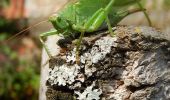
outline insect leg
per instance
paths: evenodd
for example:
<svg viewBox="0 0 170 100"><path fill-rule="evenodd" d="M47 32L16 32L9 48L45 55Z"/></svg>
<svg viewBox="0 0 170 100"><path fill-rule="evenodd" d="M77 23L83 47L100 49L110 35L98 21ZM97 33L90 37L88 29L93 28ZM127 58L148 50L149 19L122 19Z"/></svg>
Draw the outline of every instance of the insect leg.
<svg viewBox="0 0 170 100"><path fill-rule="evenodd" d="M86 22L84 26L86 31L88 32L92 32L98 29L102 24L105 20L106 19L106 15L107 15L104 9L102 8L98 10L98 12L97 10L95 14L93 14L93 16Z"/></svg>
<svg viewBox="0 0 170 100"><path fill-rule="evenodd" d="M109 4L104 8L101 8L95 12L92 16L84 25L84 27L81 27L77 25L73 25L73 29L81 31L81 35L77 43L77 50L79 49L82 39L83 35L84 37L84 32L92 32L98 29L103 23L106 19L108 13L111 8L113 3L114 3L114 0L111 0ZM111 26L109 20L108 22L109 30L111 30Z"/></svg>
<svg viewBox="0 0 170 100"><path fill-rule="evenodd" d="M40 40L40 41L42 44L49 57L52 58L52 57L51 53L50 53L48 48L45 43L43 39L45 37L46 38L48 36L57 34L57 30L51 30L51 31L40 34L40 38L39 36Z"/></svg>
<svg viewBox="0 0 170 100"><path fill-rule="evenodd" d="M108 28L109 31L111 36L114 36L115 34L112 29L112 27L109 19L107 15L106 20L106 21Z"/></svg>
<svg viewBox="0 0 170 100"><path fill-rule="evenodd" d="M84 26L75 25L75 24L72 26L74 30L77 30L81 32L81 34L78 40L77 41L76 46L77 44L76 51L76 59L78 64L79 62L79 49L81 45L82 38L84 37L84 33L87 32L92 32L98 29L105 20L106 17L104 16L107 14L104 14L105 12L103 8L100 9L94 14L93 15L87 22L87 23L84 24Z"/></svg>
<svg viewBox="0 0 170 100"><path fill-rule="evenodd" d="M110 21L107 14L105 9L101 9L97 11L94 15L95 16L91 16L93 17L88 21L87 22L85 25L85 30L88 32L92 32L96 30L102 25L105 20L106 20L106 21L109 31L113 37L114 34L112 30L112 28L110 22Z"/></svg>
<svg viewBox="0 0 170 100"><path fill-rule="evenodd" d="M74 25L72 26L74 30L77 30L81 32L81 34L79 40L77 42L77 46L76 50L77 48L76 53L77 51L76 56L76 60L79 56L79 50L83 36L84 36L84 32L92 32L98 29L103 23L105 21L108 14L115 0L111 0L108 5L104 8L101 8L95 12L89 20L85 23L83 27L77 26L79 25ZM111 27L110 25L109 27Z"/></svg>
<svg viewBox="0 0 170 100"><path fill-rule="evenodd" d="M89 19L85 25L85 30L88 32L92 32L96 30L102 25L105 20L106 20L106 21L108 25L109 30L111 31L111 27L110 22L107 18L109 12L112 8L113 4L114 4L115 0L110 0L109 4L104 8L101 8L93 14L93 16Z"/></svg>
<svg viewBox="0 0 170 100"><path fill-rule="evenodd" d="M76 63L78 64L80 62L79 58L80 60L79 55L80 54L79 49L81 48L80 45L81 47L81 42L84 36L84 33L86 32L81 32L80 36L76 44Z"/></svg>
<svg viewBox="0 0 170 100"><path fill-rule="evenodd" d="M143 12L149 24L149 26L152 26L152 23L150 18L146 11L144 9L141 3L137 0L136 0L137 4L141 10L142 8L143 10Z"/></svg>
<svg viewBox="0 0 170 100"><path fill-rule="evenodd" d="M80 31L83 30L86 32L92 32L97 30L103 23L106 19L107 16L113 5L115 1L116 0L110 0L110 1L106 7L105 8L101 8L95 12L89 20L88 19L86 23L85 23L83 28L78 26L79 25L73 25L73 29Z"/></svg>

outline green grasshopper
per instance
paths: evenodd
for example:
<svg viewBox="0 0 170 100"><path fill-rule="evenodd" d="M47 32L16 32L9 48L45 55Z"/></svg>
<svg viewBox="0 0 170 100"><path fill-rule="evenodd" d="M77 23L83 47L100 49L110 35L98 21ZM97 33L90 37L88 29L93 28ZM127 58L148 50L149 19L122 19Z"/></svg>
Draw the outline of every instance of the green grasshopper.
<svg viewBox="0 0 170 100"><path fill-rule="evenodd" d="M57 34L61 34L66 37L69 36L73 35L73 36L79 33L81 33L79 38L77 42L76 49L76 55L79 55L79 50L81 43L83 37L86 32L93 32L98 30L103 26L107 26L112 36L115 34L113 32L111 27L117 25L120 21L128 15L133 13L137 11L138 10L131 12L129 10L123 11L125 7L136 3L140 4L139 3L140 0L122 0L124 1L118 0L79 0L77 1L69 4L65 6L66 7L62 10L56 15L51 16L49 19L55 29L44 33L40 34L40 41L42 42L43 46L47 52L47 55L48 53L49 57L52 57L47 47L44 42L43 38L48 36ZM145 9L141 8L140 11L145 11L143 10ZM139 6L142 7L141 5Z"/></svg>

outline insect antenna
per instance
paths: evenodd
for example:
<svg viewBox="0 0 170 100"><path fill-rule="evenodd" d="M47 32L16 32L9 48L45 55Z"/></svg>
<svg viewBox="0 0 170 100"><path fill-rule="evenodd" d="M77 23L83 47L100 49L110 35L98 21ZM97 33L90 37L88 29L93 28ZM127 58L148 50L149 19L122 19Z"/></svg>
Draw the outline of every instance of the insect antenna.
<svg viewBox="0 0 170 100"><path fill-rule="evenodd" d="M128 14L126 15L129 15L133 13L144 11L146 11L146 9L142 8L144 9L138 8L136 9L134 9L128 10Z"/></svg>
<svg viewBox="0 0 170 100"><path fill-rule="evenodd" d="M39 22L26 28L21 31L10 37L6 40L3 42L7 42L15 38L21 34L23 34L23 33L28 31L28 30L37 26L43 23L48 21L49 20L46 20Z"/></svg>
<svg viewBox="0 0 170 100"><path fill-rule="evenodd" d="M64 8L66 4L67 6L68 3L72 3L78 1L76 0L68 0L67 2L62 5L62 7L53 12L48 15L48 17L44 18L44 20L35 24L31 25L28 27L19 32L12 36L7 39L8 40L2 41L2 44L6 43L10 41L20 35L24 33L25 32L26 32L35 27L45 22L49 22L48 21L49 16L53 14L58 12L60 10Z"/></svg>

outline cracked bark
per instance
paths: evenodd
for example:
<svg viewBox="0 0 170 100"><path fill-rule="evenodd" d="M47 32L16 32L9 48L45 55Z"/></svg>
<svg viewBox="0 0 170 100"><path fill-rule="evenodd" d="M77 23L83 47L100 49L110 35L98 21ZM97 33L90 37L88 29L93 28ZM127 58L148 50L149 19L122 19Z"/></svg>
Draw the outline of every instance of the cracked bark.
<svg viewBox="0 0 170 100"><path fill-rule="evenodd" d="M115 37L111 37L107 32L98 32L94 35L88 36L84 38L82 46L81 54L82 58L80 65L84 67L75 67L75 66L74 56L69 56L74 54L73 50L74 46L70 46L68 51L66 51L66 54L61 52L63 49L56 45L57 39L53 37L48 38L47 44L55 57L54 59L50 59L49 64L50 66L47 65L42 67L41 79L40 98L42 100L62 100L67 98L69 100L73 100L77 98L83 97L83 92L85 95L85 90L92 88L92 90L83 98L85 99L90 98L90 93L93 93L93 97L96 96L103 100L161 100L170 100L170 41L166 39L164 34L150 27L121 26L117 26L115 31L116 35ZM59 79L57 75L53 75L49 74L49 72L53 74L52 72L62 72L60 73L67 76L67 73L61 69L70 66L64 70L73 70L70 68L74 68L74 77L68 76L66 80L64 76L63 79ZM96 59L89 58L91 57L96 57ZM42 57L47 58L44 54ZM68 66L61 66L65 64ZM105 49L107 51L101 51ZM103 92L100 94L100 90ZM56 66L58 69L56 70ZM62 76L59 77L62 78Z"/></svg>

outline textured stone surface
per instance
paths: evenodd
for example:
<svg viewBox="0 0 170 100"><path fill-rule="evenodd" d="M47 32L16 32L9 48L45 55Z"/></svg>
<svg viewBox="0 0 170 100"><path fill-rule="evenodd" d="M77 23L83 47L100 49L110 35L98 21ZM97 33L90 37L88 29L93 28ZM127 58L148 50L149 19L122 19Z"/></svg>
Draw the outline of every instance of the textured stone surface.
<svg viewBox="0 0 170 100"><path fill-rule="evenodd" d="M80 100L91 100L92 98L98 100L99 98L103 100L162 100L170 100L170 42L163 37L165 37L163 33L159 32L152 28L148 27L118 26L115 31L116 35L115 37L111 37L107 32L90 36L84 38L84 42L82 44L82 48L80 51L80 64L76 64L75 48L76 47L72 46L63 52L63 48L58 48L59 53L55 56L55 58L50 60L48 73L47 84L47 90L46 94L48 100L61 100L62 96L66 93L70 100L74 99L76 98Z"/></svg>

